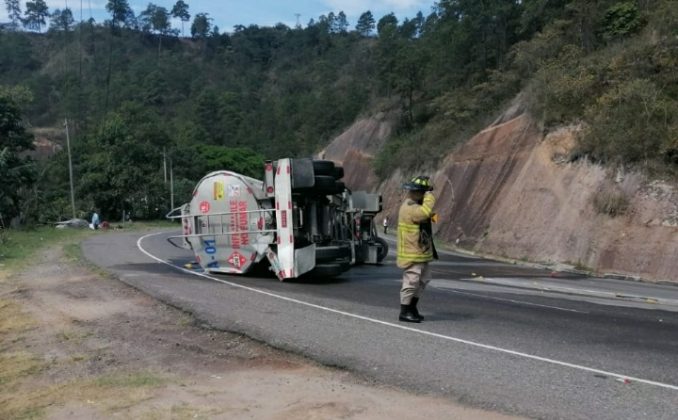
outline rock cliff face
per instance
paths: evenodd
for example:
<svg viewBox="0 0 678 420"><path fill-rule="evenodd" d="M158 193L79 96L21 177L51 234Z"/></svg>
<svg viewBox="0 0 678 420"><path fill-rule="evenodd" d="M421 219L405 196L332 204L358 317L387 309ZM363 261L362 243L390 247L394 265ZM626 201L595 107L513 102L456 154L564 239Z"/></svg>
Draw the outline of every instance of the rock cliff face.
<svg viewBox="0 0 678 420"><path fill-rule="evenodd" d="M655 280L678 281L678 187L659 181L649 181L637 173L612 173L606 168L583 159L572 162L567 159L575 143L576 128L565 128L543 136L529 116L523 114L494 124L476 135L443 159L440 167L431 171L439 200L436 207L441 219L436 231L439 238L470 250L509 258L585 267L600 273L613 273ZM347 184L352 189L379 190L384 197L385 212L391 220L396 220L399 203L403 196L399 185L414 174L403 174L397 169L392 177L380 183L371 168L371 160L390 134L392 125L383 117L358 121L324 150L324 157L344 164Z"/></svg>

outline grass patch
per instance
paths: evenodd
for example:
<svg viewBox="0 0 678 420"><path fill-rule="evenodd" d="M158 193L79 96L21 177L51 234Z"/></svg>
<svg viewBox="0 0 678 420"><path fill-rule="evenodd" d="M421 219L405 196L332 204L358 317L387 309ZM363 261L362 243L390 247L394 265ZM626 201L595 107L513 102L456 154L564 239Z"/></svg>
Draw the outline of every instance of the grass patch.
<svg viewBox="0 0 678 420"><path fill-rule="evenodd" d="M102 230L95 232L89 229L57 229L53 227L44 226L35 228L9 229L0 230L0 269L15 269L29 263L39 250L45 247L60 244L64 244L66 256L75 260L80 260L82 255L78 244L84 239L95 234L106 234ZM158 220L156 221L143 221L124 224L124 231L137 231L168 228L181 228L179 223L167 220ZM113 223L114 227L119 225Z"/></svg>
<svg viewBox="0 0 678 420"><path fill-rule="evenodd" d="M137 373L119 373L101 376L94 381L94 385L98 387L109 388L128 388L153 387L161 385L165 383L165 379L147 372L139 372Z"/></svg>
<svg viewBox="0 0 678 420"><path fill-rule="evenodd" d="M127 374L120 373L104 375L93 379L89 378L78 380L63 384L51 386L29 386L13 392L4 392L0 398L0 418L8 418L17 419L43 417L48 407L63 405L69 402L74 402L91 405L93 408L111 413L129 408L153 397L152 389L167 383L166 379L148 372L138 372ZM36 370L36 366L25 363L21 373L25 375Z"/></svg>
<svg viewBox="0 0 678 420"><path fill-rule="evenodd" d="M625 214L630 204L630 201L628 197L624 192L617 189L606 189L593 196L593 204L595 209L599 214L603 214L612 217L616 217Z"/></svg>
<svg viewBox="0 0 678 420"><path fill-rule="evenodd" d="M587 266L579 260L577 262L573 264L574 269L580 271L588 272L590 273L594 272L594 269L591 267Z"/></svg>
<svg viewBox="0 0 678 420"><path fill-rule="evenodd" d="M43 364L34 356L26 352L13 352L9 353L4 353L0 354L0 388L5 392L14 385L21 379L36 372L42 368Z"/></svg>
<svg viewBox="0 0 678 420"><path fill-rule="evenodd" d="M30 263L38 251L48 246L54 246L65 241L73 242L74 241L78 242L92 233L90 230L62 229L58 229L51 227L41 227L32 229L11 229L4 231L3 238L3 242L0 246L0 268L10 270L16 269Z"/></svg>
<svg viewBox="0 0 678 420"><path fill-rule="evenodd" d="M13 301L5 299L0 299L0 337L3 337L3 342L7 335L20 333L34 327L34 321L26 314L22 311L20 305Z"/></svg>
<svg viewBox="0 0 678 420"><path fill-rule="evenodd" d="M164 408L160 409L156 408L140 415L140 418L144 420L161 420L169 418L176 420L205 419L209 419L219 415L223 414L223 410L214 408L210 409L192 406L186 403L175 405L169 408Z"/></svg>
<svg viewBox="0 0 678 420"><path fill-rule="evenodd" d="M106 235L103 231L95 232L88 229L56 229L49 226L32 229L6 230L2 232L2 242L0 246L0 277L7 280L0 283L0 352L0 419L40 418L48 415L51 409L73 403L89 405L106 418L112 413L122 412L153 397L156 389L169 382L168 378L145 371L126 371L106 372L94 376L86 374L66 379L64 383L51 386L52 380L47 379L51 374L49 364L42 359L43 349L36 351L27 351L21 342L28 331L36 327L36 322L22 308L19 298L23 292L17 277L11 276L35 261L45 247L63 247L65 259L83 262L80 241L92 235ZM87 336L86 332L68 329L63 331L49 331L59 340L77 344ZM125 230L155 229L174 225L167 223L144 223L134 223L134 228ZM90 354L74 354L69 362L81 366L90 359Z"/></svg>

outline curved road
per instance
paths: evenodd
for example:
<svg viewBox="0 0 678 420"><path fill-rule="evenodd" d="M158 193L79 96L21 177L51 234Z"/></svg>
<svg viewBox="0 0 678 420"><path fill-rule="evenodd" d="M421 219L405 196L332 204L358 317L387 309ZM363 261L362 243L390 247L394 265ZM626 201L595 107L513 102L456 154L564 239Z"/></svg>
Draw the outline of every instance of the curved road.
<svg viewBox="0 0 678 420"><path fill-rule="evenodd" d="M434 264L434 281L419 305L427 320L421 324L405 324L397 322L400 273L390 256L383 266L357 266L336 280L311 279L280 283L274 278L207 275L180 268L192 259L192 253L171 246L166 240L169 231L150 234L131 233L98 235L83 243L84 257L113 273L124 282L187 312L214 328L241 333L283 349L305 355L324 364L346 368L376 382L393 385L415 392L449 397L474 406L538 418L586 418L611 419L628 418L675 419L678 415L678 312L645 305L542 292L514 287L470 281L471 273L498 280L532 279L536 282L550 277L547 271L448 254ZM589 280L575 275L560 280L575 285ZM417 417L415 408L403 417Z"/></svg>

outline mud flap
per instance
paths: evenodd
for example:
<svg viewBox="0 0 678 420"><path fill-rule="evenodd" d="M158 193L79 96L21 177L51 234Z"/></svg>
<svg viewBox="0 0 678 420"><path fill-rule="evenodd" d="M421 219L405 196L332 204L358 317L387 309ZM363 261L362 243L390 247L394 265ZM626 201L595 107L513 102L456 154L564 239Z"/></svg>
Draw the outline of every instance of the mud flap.
<svg viewBox="0 0 678 420"><path fill-rule="evenodd" d="M311 244L311 245L295 250L295 263L294 272L296 278L310 271L315 267L316 263L316 244Z"/></svg>

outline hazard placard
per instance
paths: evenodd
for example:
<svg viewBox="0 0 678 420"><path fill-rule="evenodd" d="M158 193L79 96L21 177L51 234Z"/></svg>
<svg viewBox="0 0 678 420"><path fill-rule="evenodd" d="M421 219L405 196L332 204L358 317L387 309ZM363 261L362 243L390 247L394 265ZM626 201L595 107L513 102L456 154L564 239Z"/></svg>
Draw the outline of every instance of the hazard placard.
<svg viewBox="0 0 678 420"><path fill-rule="evenodd" d="M232 266L238 268L240 268L244 266L247 260L246 259L243 255L236 251L237 252L234 252L228 257L227 262Z"/></svg>
<svg viewBox="0 0 678 420"><path fill-rule="evenodd" d="M207 201L202 201L200 204L200 212L204 214L209 212L210 210L210 203Z"/></svg>

